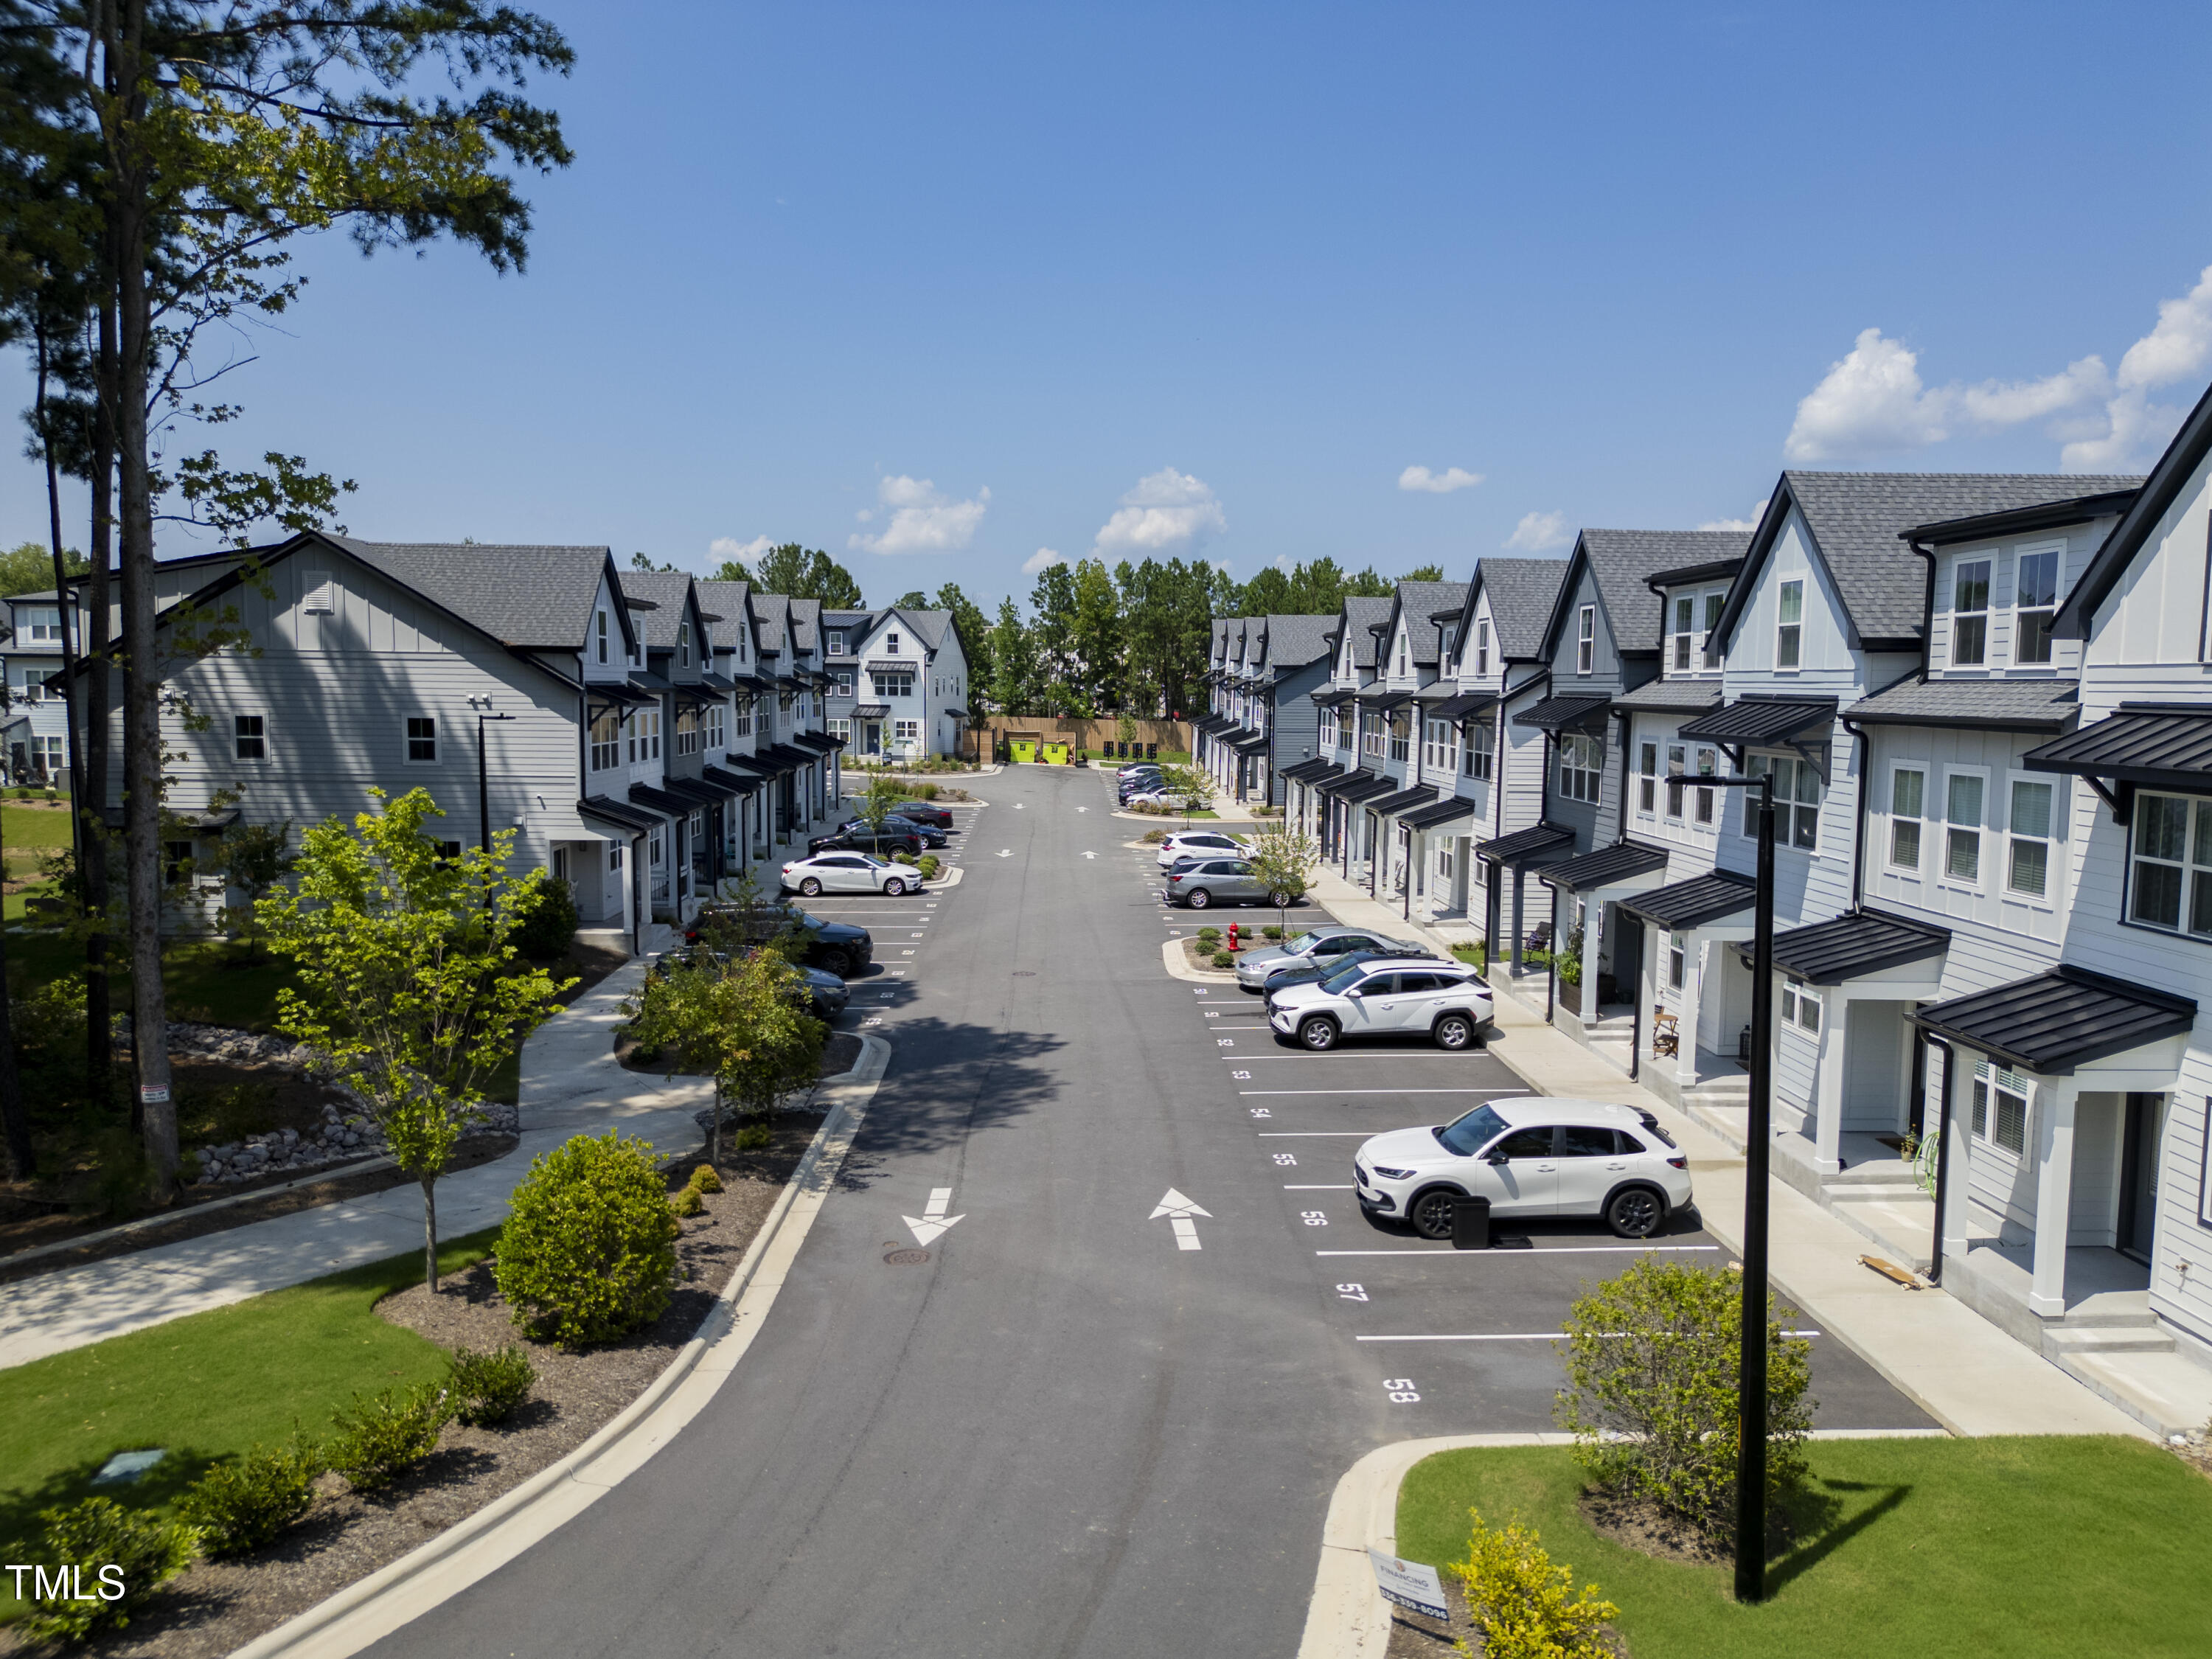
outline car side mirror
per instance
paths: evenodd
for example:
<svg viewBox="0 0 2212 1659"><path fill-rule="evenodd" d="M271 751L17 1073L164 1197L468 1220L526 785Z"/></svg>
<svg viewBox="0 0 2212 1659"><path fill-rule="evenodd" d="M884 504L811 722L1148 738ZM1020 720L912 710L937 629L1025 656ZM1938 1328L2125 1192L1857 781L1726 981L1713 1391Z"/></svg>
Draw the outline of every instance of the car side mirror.
<svg viewBox="0 0 2212 1659"><path fill-rule="evenodd" d="M1364 999L1364 992L1358 987L1347 988L1345 994L1347 999L1356 1000Z"/></svg>
<svg viewBox="0 0 2212 1659"><path fill-rule="evenodd" d="M1502 1152L1492 1152L1487 1156L1486 1162L1491 1165L1502 1166L1508 1164L1510 1161L1507 1155Z"/></svg>

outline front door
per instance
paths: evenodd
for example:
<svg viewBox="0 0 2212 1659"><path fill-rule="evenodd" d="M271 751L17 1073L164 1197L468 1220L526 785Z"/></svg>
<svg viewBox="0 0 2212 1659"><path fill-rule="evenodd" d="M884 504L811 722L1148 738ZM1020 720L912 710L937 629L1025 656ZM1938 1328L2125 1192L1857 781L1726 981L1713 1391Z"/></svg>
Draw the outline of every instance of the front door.
<svg viewBox="0 0 2212 1659"><path fill-rule="evenodd" d="M863 726L863 753L870 757L880 756L882 750L882 726L879 721L867 721Z"/></svg>
<svg viewBox="0 0 2212 1659"><path fill-rule="evenodd" d="M2126 1096L2117 1240L2121 1252L2147 1265L2150 1261L2156 1224L2158 1165L2166 1097L2154 1093L2131 1093Z"/></svg>

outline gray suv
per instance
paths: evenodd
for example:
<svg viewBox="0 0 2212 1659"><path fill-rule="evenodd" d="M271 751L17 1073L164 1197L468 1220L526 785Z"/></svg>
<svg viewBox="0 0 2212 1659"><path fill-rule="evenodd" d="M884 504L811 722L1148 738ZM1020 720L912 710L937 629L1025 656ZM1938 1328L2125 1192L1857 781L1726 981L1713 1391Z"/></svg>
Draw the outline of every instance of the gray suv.
<svg viewBox="0 0 2212 1659"><path fill-rule="evenodd" d="M1252 991L1261 990L1273 975L1300 968L1326 964L1337 957L1353 951L1366 951L1386 955L1428 956L1425 947L1388 939L1357 927L1334 926L1305 930L1279 946L1256 949L1239 954L1236 971L1240 988Z"/></svg>
<svg viewBox="0 0 2212 1659"><path fill-rule="evenodd" d="M1225 857L1207 860L1171 870L1165 877L1164 894L1169 902L1201 909L1218 902L1266 902L1285 908L1293 901L1291 894L1269 888L1254 872L1249 861L1239 858Z"/></svg>

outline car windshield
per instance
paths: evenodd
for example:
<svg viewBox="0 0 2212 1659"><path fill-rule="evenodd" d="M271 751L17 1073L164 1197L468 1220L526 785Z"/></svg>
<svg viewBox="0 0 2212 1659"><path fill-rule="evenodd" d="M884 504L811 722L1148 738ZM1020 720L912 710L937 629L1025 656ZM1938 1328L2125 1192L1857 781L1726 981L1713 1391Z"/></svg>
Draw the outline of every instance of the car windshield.
<svg viewBox="0 0 2212 1659"><path fill-rule="evenodd" d="M1449 1124L1431 1131L1440 1144L1458 1157L1472 1157L1508 1127L1505 1121L1489 1104L1480 1106Z"/></svg>
<svg viewBox="0 0 2212 1659"><path fill-rule="evenodd" d="M1283 947L1288 954L1302 954L1318 940L1318 935L1311 932L1305 932L1287 941Z"/></svg>
<svg viewBox="0 0 2212 1659"><path fill-rule="evenodd" d="M1320 981L1323 989L1333 994L1341 994L1344 990L1356 984L1364 978L1363 964L1355 964L1334 969Z"/></svg>

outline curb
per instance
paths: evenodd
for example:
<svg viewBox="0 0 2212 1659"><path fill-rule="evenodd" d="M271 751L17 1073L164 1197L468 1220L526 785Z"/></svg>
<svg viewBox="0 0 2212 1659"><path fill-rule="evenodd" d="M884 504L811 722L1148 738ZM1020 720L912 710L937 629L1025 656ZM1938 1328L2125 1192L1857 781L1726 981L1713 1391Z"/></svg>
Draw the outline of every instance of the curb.
<svg viewBox="0 0 2212 1659"><path fill-rule="evenodd" d="M1234 986L1237 983L1233 970L1200 970L1189 966L1184 953L1185 940L1179 937L1172 937L1162 941L1164 966L1172 976L1197 983Z"/></svg>
<svg viewBox="0 0 2212 1659"><path fill-rule="evenodd" d="M964 869L957 866L949 866L945 872L933 881L922 883L921 891L941 891L957 886L964 878Z"/></svg>
<svg viewBox="0 0 2212 1659"><path fill-rule="evenodd" d="M1403 1479L1417 1464L1438 1453L1467 1449L1571 1445L1573 1436L1558 1431L1461 1435L1403 1441L1378 1448L1356 1461L1335 1485L1324 1522L1321 1557L1297 1659L1382 1659L1389 1644L1392 1610L1379 1592L1367 1554L1370 1548L1395 1556L1396 1509ZM1943 1430L1910 1431L1814 1430L1811 1440L1949 1437Z"/></svg>
<svg viewBox="0 0 2212 1659"><path fill-rule="evenodd" d="M579 1448L433 1540L234 1651L231 1659L345 1659L416 1619L495 1571L565 1523L645 1464L696 1416L733 1372L769 1313L856 1133L890 1059L890 1046L881 1037L863 1035L861 1060L833 1090L834 1105L730 1280L686 1346L642 1395Z"/></svg>

